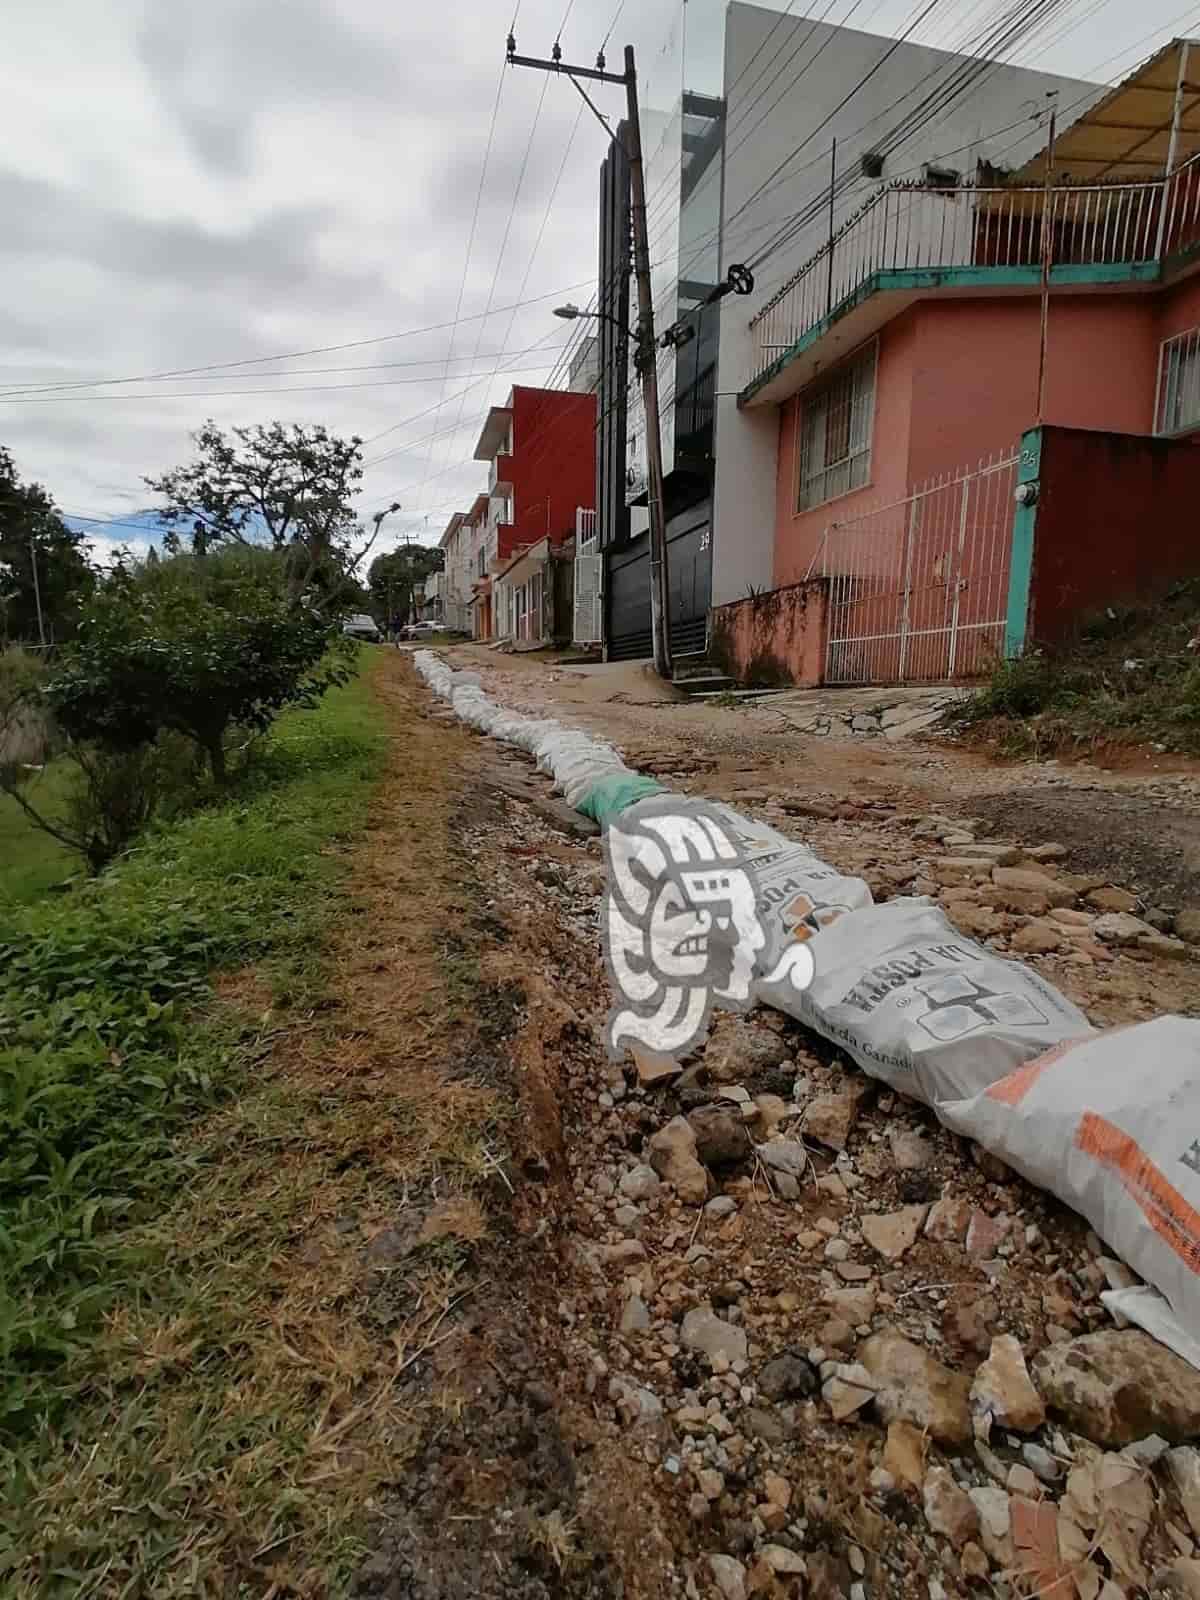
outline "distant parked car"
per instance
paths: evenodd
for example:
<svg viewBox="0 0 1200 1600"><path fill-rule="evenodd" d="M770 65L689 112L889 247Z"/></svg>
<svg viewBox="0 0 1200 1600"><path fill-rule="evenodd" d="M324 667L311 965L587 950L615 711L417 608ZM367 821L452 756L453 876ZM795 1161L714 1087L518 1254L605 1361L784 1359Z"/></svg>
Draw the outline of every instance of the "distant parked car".
<svg viewBox="0 0 1200 1600"><path fill-rule="evenodd" d="M402 637L409 639L416 639L443 631L440 624L434 621L427 620L416 622L405 627L402 631Z"/></svg>
<svg viewBox="0 0 1200 1600"><path fill-rule="evenodd" d="M347 636L368 642L381 642L382 636L373 618L365 614L354 614L347 617L343 623L343 633Z"/></svg>

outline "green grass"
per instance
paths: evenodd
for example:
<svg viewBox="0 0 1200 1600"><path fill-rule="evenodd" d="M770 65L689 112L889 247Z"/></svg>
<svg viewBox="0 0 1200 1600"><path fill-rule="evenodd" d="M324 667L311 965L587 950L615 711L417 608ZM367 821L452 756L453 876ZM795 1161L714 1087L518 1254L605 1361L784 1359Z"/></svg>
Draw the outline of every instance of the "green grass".
<svg viewBox="0 0 1200 1600"><path fill-rule="evenodd" d="M146 1256L145 1227L189 1178L188 1151L176 1137L192 1118L221 1102L240 1062L237 1029L205 1012L214 972L258 960L296 971L315 961L324 937L323 920L341 868L335 845L360 825L387 746L382 714L362 678L328 694L318 710L282 718L252 774L228 800L155 832L104 876L62 895L0 905L0 1439L27 1436L61 1416L85 1383L86 1354L107 1312L155 1268ZM0 1534L0 1591L4 1590L4 1541Z"/></svg>
<svg viewBox="0 0 1200 1600"><path fill-rule="evenodd" d="M1154 606L1114 607L1087 622L1069 645L1052 652L1034 652L1000 664L984 687L946 715L948 721L971 730L1014 755L1085 752L1107 745L1151 745L1162 751L1200 755L1200 656L1187 646L1200 632L1200 579L1178 583Z"/></svg>
<svg viewBox="0 0 1200 1600"><path fill-rule="evenodd" d="M11 796L0 793L0 917L13 906L38 899L52 887L83 870L79 856L33 825ZM52 808L59 774L52 768L30 789L30 799L36 806L49 799Z"/></svg>

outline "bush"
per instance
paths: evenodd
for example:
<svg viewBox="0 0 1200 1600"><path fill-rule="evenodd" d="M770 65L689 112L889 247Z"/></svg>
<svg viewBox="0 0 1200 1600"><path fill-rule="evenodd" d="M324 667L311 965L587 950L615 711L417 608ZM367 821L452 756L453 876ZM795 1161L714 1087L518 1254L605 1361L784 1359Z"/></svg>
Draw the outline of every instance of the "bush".
<svg viewBox="0 0 1200 1600"><path fill-rule="evenodd" d="M45 694L63 729L74 738L93 741L111 750L132 750L171 730L192 741L204 755L218 784L227 782L226 741L235 728L262 733L285 706L313 707L327 687L348 678L348 655L332 625L305 602L287 598L283 558L271 552L231 550L201 558L183 557L137 571L119 569L86 608L76 642L48 677Z"/></svg>
<svg viewBox="0 0 1200 1600"><path fill-rule="evenodd" d="M987 686L969 697L951 712L952 719L959 722L977 722L997 717L1024 718L1036 715L1051 705L1063 688L1061 672L1055 664L1039 651L999 663Z"/></svg>

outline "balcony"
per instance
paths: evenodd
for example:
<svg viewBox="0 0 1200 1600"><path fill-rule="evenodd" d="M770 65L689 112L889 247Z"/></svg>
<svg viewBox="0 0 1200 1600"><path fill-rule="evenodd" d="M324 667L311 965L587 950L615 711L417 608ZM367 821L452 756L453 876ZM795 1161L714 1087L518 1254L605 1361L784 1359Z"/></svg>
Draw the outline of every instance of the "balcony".
<svg viewBox="0 0 1200 1600"><path fill-rule="evenodd" d="M968 292L1039 287L1047 252L1051 288L1153 283L1200 248L1200 157L1194 157L1165 181L1060 186L1047 192L1043 186L930 188L923 184L896 183L879 190L750 320L754 348L751 380L739 398L745 406L778 402L810 380L803 357L841 323L857 343L912 299L932 290Z"/></svg>
<svg viewBox="0 0 1200 1600"><path fill-rule="evenodd" d="M509 454L499 454L492 460L489 472L488 493L493 497L498 495L511 499L512 489L511 474L513 457Z"/></svg>

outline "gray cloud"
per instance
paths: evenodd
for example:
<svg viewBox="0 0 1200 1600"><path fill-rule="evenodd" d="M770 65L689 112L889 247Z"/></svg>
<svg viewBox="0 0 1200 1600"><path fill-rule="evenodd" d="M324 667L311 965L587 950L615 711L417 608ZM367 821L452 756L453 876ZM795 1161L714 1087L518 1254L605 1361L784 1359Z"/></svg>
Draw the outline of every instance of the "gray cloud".
<svg viewBox="0 0 1200 1600"><path fill-rule="evenodd" d="M293 369L428 359L430 367L312 376L314 385L422 377L416 384L291 392L302 377L262 378L253 366L41 404L4 398L2 385L96 379L265 357L451 321L458 303L464 257L514 0L175 0L31 0L6 9L0 100L9 110L1 171L0 441L76 515L118 514L145 501L140 481L186 459L190 433L209 414L224 426L282 417L366 435L394 430L367 452L398 451L366 472L363 512L397 498L405 504L387 536L436 537L456 501L467 501L486 478L471 453L482 412L516 381L537 382L512 359L444 362L452 341L446 330L287 363ZM555 290L585 302L596 265L595 205L605 134L584 111L544 235L529 265L580 103L567 83L511 70L504 85L461 309L472 313ZM652 110L669 102L682 67L659 47L683 0L628 0L608 51L615 66L626 38L637 44L644 103ZM1172 17L1178 0L1145 0L1138 8L1113 6L1056 48L1053 70L1081 71ZM568 332L549 316L553 300L462 324L452 342L455 356L520 348ZM575 0L562 43L569 58L592 60L618 0ZM687 0L689 57L707 89L725 0ZM517 38L524 52L548 54L567 0L523 0ZM911 0L885 0L870 26L895 31ZM621 91L597 88L606 111L621 115ZM473 371L497 371L457 400ZM531 146L529 132L543 86L547 91ZM424 435L460 421L458 430L426 443Z"/></svg>

